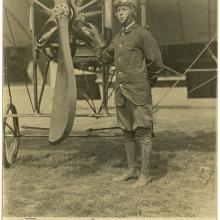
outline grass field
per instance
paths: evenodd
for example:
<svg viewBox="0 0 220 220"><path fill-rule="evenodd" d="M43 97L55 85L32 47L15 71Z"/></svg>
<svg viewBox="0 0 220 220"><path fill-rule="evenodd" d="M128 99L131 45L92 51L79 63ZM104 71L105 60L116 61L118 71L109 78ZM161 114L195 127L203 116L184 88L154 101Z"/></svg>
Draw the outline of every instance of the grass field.
<svg viewBox="0 0 220 220"><path fill-rule="evenodd" d="M63 144L56 146L49 145L46 138L22 138L17 163L8 169L4 169L3 177L4 181L4 216L63 216L67 217L72 216L125 217L129 216L166 217L201 217L216 216L215 202L216 198L215 171L216 167L215 128L215 110L210 108L199 108L187 109L163 109L155 115L155 136L151 167L153 180L148 186L142 189L131 189L132 181L121 183L115 183L111 181L113 177L123 173L126 168L125 153L121 137L107 138L68 138ZM83 128L97 124L96 119L81 119L76 121L76 127ZM98 121L99 126L105 126L113 123L111 118L103 121Z"/></svg>

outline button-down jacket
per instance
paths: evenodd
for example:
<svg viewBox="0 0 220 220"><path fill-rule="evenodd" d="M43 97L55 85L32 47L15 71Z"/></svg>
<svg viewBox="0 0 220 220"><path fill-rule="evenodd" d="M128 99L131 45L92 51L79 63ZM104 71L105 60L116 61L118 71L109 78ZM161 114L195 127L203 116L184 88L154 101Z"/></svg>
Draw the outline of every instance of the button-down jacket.
<svg viewBox="0 0 220 220"><path fill-rule="evenodd" d="M121 94L122 94L127 98L137 105L152 104L151 86L155 85L159 73L162 69L162 60L160 50L156 41L151 34L151 33L146 30L137 24L133 23L123 30L118 33L107 49L105 49L102 55L102 58L105 63L110 63L114 62L116 70L116 105L123 105L122 97Z"/></svg>

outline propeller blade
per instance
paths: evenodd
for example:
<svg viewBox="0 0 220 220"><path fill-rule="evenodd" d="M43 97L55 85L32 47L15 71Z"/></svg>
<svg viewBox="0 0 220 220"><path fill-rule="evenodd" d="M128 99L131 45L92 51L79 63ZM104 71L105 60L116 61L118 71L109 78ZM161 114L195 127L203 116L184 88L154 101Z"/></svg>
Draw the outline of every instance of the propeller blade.
<svg viewBox="0 0 220 220"><path fill-rule="evenodd" d="M57 71L56 82L54 92L54 98L52 110L52 114L50 126L49 137L49 143L54 144L58 144L65 140L65 139L69 134L71 132L75 116L77 96L76 82L71 54L70 47L69 39L68 18L67 16L57 19L57 23L58 27L60 43L58 62L58 67Z"/></svg>

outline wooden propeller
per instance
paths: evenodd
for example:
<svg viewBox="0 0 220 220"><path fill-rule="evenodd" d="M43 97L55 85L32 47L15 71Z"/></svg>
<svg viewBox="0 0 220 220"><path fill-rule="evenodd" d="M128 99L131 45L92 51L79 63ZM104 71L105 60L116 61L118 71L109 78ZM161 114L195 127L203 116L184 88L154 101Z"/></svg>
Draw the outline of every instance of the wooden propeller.
<svg viewBox="0 0 220 220"><path fill-rule="evenodd" d="M72 27L72 31L77 32L79 36L84 36L87 41L94 41L95 45L103 46L105 42L98 38L90 29L88 25L82 18L81 12L87 18L99 15L100 13L96 11L94 12L85 13L85 10L89 8L92 4L96 4L101 0L92 0L84 4L84 1L68 0L34 0L33 6L35 15L32 22L34 27L33 30L34 48L40 48L42 52L46 48L52 49L51 51L56 51L55 54L51 53L48 55L58 62L57 72L54 93L52 111L49 134L49 142L52 144L58 144L65 140L71 131L73 126L76 109L77 93L76 81L74 73L73 62L70 47L69 30L70 26ZM73 27L70 24L75 25L74 21L76 21L84 27ZM55 44L59 46L57 57L57 48L54 50ZM36 104L37 110L40 111L37 102ZM37 88L34 95L37 97Z"/></svg>
<svg viewBox="0 0 220 220"><path fill-rule="evenodd" d="M58 64L56 80L53 102L52 113L49 135L49 142L52 144L59 144L68 136L72 129L76 107L77 95L76 82L73 65L70 48L69 37L69 30L68 23L69 25L68 17L68 13L69 13L66 0L60 0L55 2L55 14L58 28L60 45L59 47Z"/></svg>

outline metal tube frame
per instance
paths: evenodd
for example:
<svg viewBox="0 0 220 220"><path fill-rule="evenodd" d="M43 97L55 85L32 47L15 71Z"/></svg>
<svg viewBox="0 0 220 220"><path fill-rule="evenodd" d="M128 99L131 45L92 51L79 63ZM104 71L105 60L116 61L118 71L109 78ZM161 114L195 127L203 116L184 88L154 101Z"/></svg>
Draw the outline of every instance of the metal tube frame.
<svg viewBox="0 0 220 220"><path fill-rule="evenodd" d="M31 7L31 13L32 19L31 17L32 37L32 49L33 65L33 79L34 95L34 112L40 113L40 111L38 103L38 93L37 76L37 60L39 56L38 55L36 44L35 27L34 13L33 4Z"/></svg>
<svg viewBox="0 0 220 220"><path fill-rule="evenodd" d="M141 0L143 1L140 1L141 17L141 26L145 28L147 27L147 23L146 10L147 4L146 0Z"/></svg>

